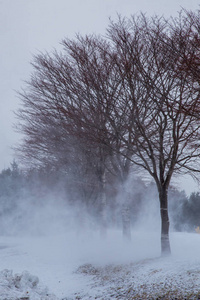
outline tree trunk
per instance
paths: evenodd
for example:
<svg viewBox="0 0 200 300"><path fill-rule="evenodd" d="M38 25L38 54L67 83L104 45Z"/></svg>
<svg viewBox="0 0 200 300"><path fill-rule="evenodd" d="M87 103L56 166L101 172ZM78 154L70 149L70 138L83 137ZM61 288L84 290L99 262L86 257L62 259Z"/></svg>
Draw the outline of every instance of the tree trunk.
<svg viewBox="0 0 200 300"><path fill-rule="evenodd" d="M122 193L121 191L121 196L124 200L123 199L122 210L122 227L123 237L125 241L131 241L131 230L130 213L129 200L129 196L124 185L124 182L122 182L122 188L121 186Z"/></svg>
<svg viewBox="0 0 200 300"><path fill-rule="evenodd" d="M123 237L125 241L131 241L131 232L130 215L130 210L128 205L124 205L122 209L122 219L123 233Z"/></svg>
<svg viewBox="0 0 200 300"><path fill-rule="evenodd" d="M107 226L106 209L106 197L105 192L102 192L101 195L101 213L100 211L101 216L100 233L101 237L104 238L106 237L107 233Z"/></svg>
<svg viewBox="0 0 200 300"><path fill-rule="evenodd" d="M107 216L106 212L107 204L106 194L105 187L106 186L105 171L104 173L101 177L100 188L101 188L100 193L100 203L101 207L100 214L101 219L100 222L101 222L100 227L100 233L101 237L105 238L107 234Z"/></svg>
<svg viewBox="0 0 200 300"><path fill-rule="evenodd" d="M170 243L169 240L169 225L168 206L168 198L167 189L163 188L162 188L159 194L160 204L161 222L161 255L163 256L172 254L171 253Z"/></svg>

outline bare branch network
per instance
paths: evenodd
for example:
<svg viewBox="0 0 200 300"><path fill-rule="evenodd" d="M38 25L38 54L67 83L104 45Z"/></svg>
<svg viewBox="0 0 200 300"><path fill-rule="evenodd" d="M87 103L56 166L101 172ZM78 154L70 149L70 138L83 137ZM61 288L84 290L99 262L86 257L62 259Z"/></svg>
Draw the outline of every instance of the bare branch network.
<svg viewBox="0 0 200 300"><path fill-rule="evenodd" d="M199 142L200 128L199 110L200 106L200 73L199 69L200 37L199 12L195 13L185 11L181 11L178 18L167 20L157 17L148 18L142 14L128 19L119 18L116 22L110 22L107 32L107 38L93 35L84 37L79 36L74 40L62 40L63 53L43 54L36 55L33 62L33 74L20 94L22 106L17 115L20 120L19 131L24 134L24 139L18 149L25 161L43 164L49 161L53 164L62 165L67 164L69 160L77 163L82 159L79 154L83 152L89 157L95 157L96 165L102 174L105 167L125 181L129 173L132 164L145 171L155 180L160 198L161 214L168 224L167 205L167 190L173 174L189 172L194 175L200 171L199 164L200 146ZM162 236L169 230L163 225Z"/></svg>

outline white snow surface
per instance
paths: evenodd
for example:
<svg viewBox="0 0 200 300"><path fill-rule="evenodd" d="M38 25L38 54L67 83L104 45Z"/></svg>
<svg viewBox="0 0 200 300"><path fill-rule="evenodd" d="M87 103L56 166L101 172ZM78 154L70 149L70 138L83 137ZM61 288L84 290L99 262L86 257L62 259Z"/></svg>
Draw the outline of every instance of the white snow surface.
<svg viewBox="0 0 200 300"><path fill-rule="evenodd" d="M99 233L91 230L86 233L69 232L55 236L30 236L22 237L0 236L0 263L1 267L0 278L0 300L7 300L30 300L47 299L51 300L94 299L154 299L166 295L170 297L161 299L173 299L170 293L175 294L178 299L198 299L197 295L193 298L193 293L200 293L200 234L194 233L170 233L172 253L171 257L160 257L160 237L158 232L132 231L132 240L129 244L123 241L121 231L115 230L109 230L105 240L101 239Z"/></svg>

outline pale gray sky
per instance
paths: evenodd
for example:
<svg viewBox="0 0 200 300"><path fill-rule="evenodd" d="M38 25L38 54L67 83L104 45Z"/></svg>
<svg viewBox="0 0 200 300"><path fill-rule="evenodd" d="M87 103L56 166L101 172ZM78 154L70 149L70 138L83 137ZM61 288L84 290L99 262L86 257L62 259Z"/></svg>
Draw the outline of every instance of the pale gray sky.
<svg viewBox="0 0 200 300"><path fill-rule="evenodd" d="M0 38L1 42L0 53L0 92L1 96L0 105L0 170L8 167L13 158L13 153L11 148L19 139L19 135L13 131L13 123L16 121L13 113L17 108L19 104L19 100L16 94L16 90L20 90L23 85L23 80L29 79L31 70L30 63L33 55L40 51L50 51L54 48L60 47L59 43L65 37L74 38L76 33L86 34L87 33L95 33L104 34L109 21L109 17L115 20L117 13L128 17L141 11L150 15L155 14L168 16L176 14L182 7L194 10L199 8L199 0L0 0ZM190 190L194 187L190 184Z"/></svg>

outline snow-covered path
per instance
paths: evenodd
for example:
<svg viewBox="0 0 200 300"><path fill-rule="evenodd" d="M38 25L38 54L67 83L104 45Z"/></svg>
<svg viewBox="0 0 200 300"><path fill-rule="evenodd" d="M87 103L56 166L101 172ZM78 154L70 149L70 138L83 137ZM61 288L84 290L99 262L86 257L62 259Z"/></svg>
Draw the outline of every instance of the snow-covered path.
<svg viewBox="0 0 200 300"><path fill-rule="evenodd" d="M26 292L30 300L41 299L96 299L138 299L139 296L150 295L157 297L166 293L166 291L176 293L181 298L181 292L185 295L190 295L191 299L199 299L191 297L193 293L200 293L200 234L178 233L171 233L172 256L169 258L160 258L160 241L158 233L140 232L133 232L132 237L132 242L129 244L124 244L120 231L110 231L106 240L102 241L97 233L91 231L86 234L79 234L72 232L52 237L48 236L32 237L0 237L0 270L13 270L12 274L6 273L8 278L10 275L10 288L6 290L5 272L0 274L0 289L1 295L6 292L7 298L2 299L17 299L16 295L25 297ZM21 274L25 271L28 271L23 278L24 282L17 290L13 277L15 273ZM34 281L36 275L39 279L39 283L34 285L30 287L30 282ZM44 290L46 285L50 291ZM35 275L29 278L27 274ZM31 287L34 288L31 295ZM54 298L52 294L57 295Z"/></svg>

